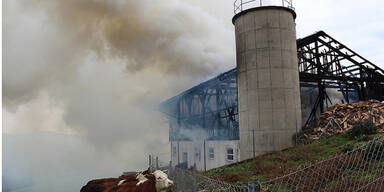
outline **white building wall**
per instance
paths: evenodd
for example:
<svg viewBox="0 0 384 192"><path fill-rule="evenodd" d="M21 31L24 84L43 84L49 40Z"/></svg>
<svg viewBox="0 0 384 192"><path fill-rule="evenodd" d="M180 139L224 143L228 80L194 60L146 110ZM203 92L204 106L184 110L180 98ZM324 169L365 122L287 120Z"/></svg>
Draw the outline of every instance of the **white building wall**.
<svg viewBox="0 0 384 192"><path fill-rule="evenodd" d="M183 154L187 152L188 167L192 167L195 163L198 170L207 170L230 164L235 163L239 161L239 140L232 140L230 141L194 141L196 142L189 141L171 142L171 155L172 167L184 162L183 161ZM233 149L233 160L228 159L227 149ZM210 158L209 152L212 147L214 151L214 157ZM203 154L205 150L205 155Z"/></svg>

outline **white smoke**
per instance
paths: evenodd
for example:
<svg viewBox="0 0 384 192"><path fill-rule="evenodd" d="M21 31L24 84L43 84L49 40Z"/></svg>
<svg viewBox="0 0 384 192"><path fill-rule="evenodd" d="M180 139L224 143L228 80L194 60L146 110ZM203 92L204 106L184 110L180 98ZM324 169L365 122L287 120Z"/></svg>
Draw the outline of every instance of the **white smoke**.
<svg viewBox="0 0 384 192"><path fill-rule="evenodd" d="M23 0L19 1L5 0L4 5L3 109L4 157L4 188L7 192L17 188L29 187L26 191L77 191L89 180L94 178L118 176L123 171L146 169L147 155L151 153L169 153L168 132L167 122L156 110L158 103L199 82L233 67L234 63L233 50L232 33L213 17L198 8L177 0L151 1L147 0L137 1L69 0ZM222 35L215 32L223 31Z"/></svg>

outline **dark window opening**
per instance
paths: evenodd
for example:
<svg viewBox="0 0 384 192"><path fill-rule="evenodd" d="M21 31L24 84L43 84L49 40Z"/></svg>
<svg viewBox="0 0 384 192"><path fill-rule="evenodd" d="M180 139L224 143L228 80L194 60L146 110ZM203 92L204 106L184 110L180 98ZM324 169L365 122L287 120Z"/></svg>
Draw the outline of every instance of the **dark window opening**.
<svg viewBox="0 0 384 192"><path fill-rule="evenodd" d="M214 148L209 148L209 159L214 159Z"/></svg>
<svg viewBox="0 0 384 192"><path fill-rule="evenodd" d="M233 148L227 148L227 160L233 161L234 159L234 152Z"/></svg>

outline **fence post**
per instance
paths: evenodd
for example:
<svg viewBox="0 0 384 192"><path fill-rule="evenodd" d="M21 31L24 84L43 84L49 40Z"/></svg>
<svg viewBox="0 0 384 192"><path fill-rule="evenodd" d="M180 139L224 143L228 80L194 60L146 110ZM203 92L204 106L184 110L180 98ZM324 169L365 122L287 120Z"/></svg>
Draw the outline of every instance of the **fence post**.
<svg viewBox="0 0 384 192"><path fill-rule="evenodd" d="M157 155L156 158L156 170L159 170L159 160Z"/></svg>
<svg viewBox="0 0 384 192"><path fill-rule="evenodd" d="M169 164L168 171L168 175L171 176L172 172L172 161L170 161Z"/></svg>
<svg viewBox="0 0 384 192"><path fill-rule="evenodd" d="M298 133L299 135L298 131L298 127L297 118L296 121L296 128L295 141L295 145L299 144L298 143ZM295 111L296 111L296 110L295 109Z"/></svg>
<svg viewBox="0 0 384 192"><path fill-rule="evenodd" d="M253 149L253 158L257 157L256 156L255 149L255 129L252 129L252 135Z"/></svg>
<svg viewBox="0 0 384 192"><path fill-rule="evenodd" d="M149 157L149 168L150 172L152 172L152 168L150 167L152 167L152 163L151 162L152 158L150 154Z"/></svg>
<svg viewBox="0 0 384 192"><path fill-rule="evenodd" d="M193 192L197 192L197 184L195 183L197 183L196 179L197 181L196 174L196 163L194 163L193 170Z"/></svg>
<svg viewBox="0 0 384 192"><path fill-rule="evenodd" d="M369 120L372 124L373 122L372 110L372 106L369 106Z"/></svg>
<svg viewBox="0 0 384 192"><path fill-rule="evenodd" d="M248 182L248 192L255 192L255 187L254 183L250 182Z"/></svg>

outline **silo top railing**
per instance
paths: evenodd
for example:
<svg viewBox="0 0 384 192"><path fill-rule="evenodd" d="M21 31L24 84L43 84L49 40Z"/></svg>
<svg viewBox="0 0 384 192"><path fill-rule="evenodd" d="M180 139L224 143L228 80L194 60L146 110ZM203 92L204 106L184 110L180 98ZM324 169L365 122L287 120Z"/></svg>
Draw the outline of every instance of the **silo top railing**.
<svg viewBox="0 0 384 192"><path fill-rule="evenodd" d="M234 14L237 14L245 10L256 7L271 6L281 6L289 8L293 10L294 10L293 3L292 5L292 0L235 0L234 5Z"/></svg>

